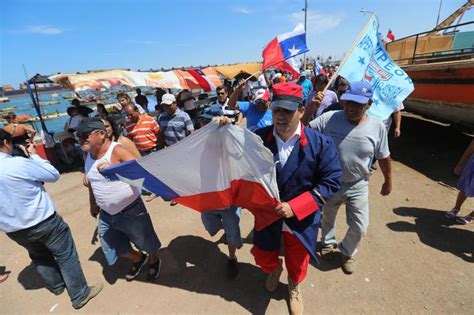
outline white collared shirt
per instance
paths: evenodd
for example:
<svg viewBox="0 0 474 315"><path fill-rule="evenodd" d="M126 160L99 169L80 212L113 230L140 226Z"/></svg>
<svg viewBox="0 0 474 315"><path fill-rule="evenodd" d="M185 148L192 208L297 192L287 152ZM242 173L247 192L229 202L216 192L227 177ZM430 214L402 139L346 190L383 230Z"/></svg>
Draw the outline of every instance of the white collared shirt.
<svg viewBox="0 0 474 315"><path fill-rule="evenodd" d="M279 155L279 162L281 163L281 167L284 167L297 141L300 138L301 134L301 124L298 124L298 126L295 132L286 142L282 140L275 130L275 127L273 130L273 134L276 140L277 147Z"/></svg>
<svg viewBox="0 0 474 315"><path fill-rule="evenodd" d="M286 142L282 140L275 130L275 126L273 129L273 136L275 137L279 156L279 160L275 163L281 163L281 167L283 168L292 152L296 143L301 135L301 124L299 124L295 132ZM292 230L287 226L286 222L283 222L282 231L284 231L293 234Z"/></svg>
<svg viewBox="0 0 474 315"><path fill-rule="evenodd" d="M49 217L55 212L56 206L45 189L42 182L56 182L59 178L59 172L49 162L34 154L30 158L16 157L0 152L0 217L0 230L8 233L13 232L31 227L43 221Z"/></svg>

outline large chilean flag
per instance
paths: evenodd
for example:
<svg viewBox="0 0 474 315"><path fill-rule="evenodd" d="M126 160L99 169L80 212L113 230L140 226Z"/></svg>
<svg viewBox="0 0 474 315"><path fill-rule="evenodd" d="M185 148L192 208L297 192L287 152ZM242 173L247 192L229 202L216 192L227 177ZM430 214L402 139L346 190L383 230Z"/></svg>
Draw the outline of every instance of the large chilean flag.
<svg viewBox="0 0 474 315"><path fill-rule="evenodd" d="M294 57L309 51L306 45L306 33L302 24L298 24L293 31L279 35L270 42L264 49L262 54L263 60L263 65L262 69L264 70L270 67L274 67L286 72L290 72L294 78L299 75L299 67L300 65Z"/></svg>
<svg viewBox="0 0 474 315"><path fill-rule="evenodd" d="M274 210L275 206L279 203L279 194L276 177L276 172L272 152L263 145L261 139L247 129L231 125L219 127L218 122L214 122L192 134L176 144L139 159L119 164L103 169L100 173L112 180L120 180L151 192L162 197L166 200L173 200L183 205L198 211L205 211L218 209L233 205L245 208L252 212L255 217L255 227L258 231L281 218Z"/></svg>

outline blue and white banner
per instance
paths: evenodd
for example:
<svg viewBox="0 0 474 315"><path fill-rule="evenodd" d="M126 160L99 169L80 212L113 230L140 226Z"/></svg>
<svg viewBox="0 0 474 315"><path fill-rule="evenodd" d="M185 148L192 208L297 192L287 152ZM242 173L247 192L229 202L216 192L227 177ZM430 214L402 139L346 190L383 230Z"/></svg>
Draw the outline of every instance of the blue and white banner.
<svg viewBox="0 0 474 315"><path fill-rule="evenodd" d="M383 120L387 119L397 108L400 103L414 90L414 86L410 77L394 62L386 51L381 40L379 31L378 30L379 24L375 14L369 22L365 32L355 46L353 50L338 73L350 82L365 80L370 83L374 91L373 103L367 114Z"/></svg>

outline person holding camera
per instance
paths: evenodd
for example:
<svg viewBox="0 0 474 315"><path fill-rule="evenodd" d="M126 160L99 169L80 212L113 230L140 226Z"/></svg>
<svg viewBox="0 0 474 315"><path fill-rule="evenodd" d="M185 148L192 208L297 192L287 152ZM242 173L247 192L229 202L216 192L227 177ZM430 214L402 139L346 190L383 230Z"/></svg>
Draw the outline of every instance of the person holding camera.
<svg viewBox="0 0 474 315"><path fill-rule="evenodd" d="M29 143L33 143L33 139L36 135L36 131L30 126L25 124L20 123L16 114L14 113L8 113L5 117L8 123L3 129L11 135L11 141L14 146L13 151L13 156L23 156L22 151L18 147L19 144L25 146Z"/></svg>
<svg viewBox="0 0 474 315"><path fill-rule="evenodd" d="M66 288L75 309L81 308L99 293L102 289L103 285L88 286L82 269L69 226L64 222L62 218L56 211L56 206L44 188L43 182L56 182L59 178L59 172L47 161L38 156L32 144L27 147L19 146L27 158L12 156L13 149L12 136L3 129L0 129L0 187L0 230L6 232L8 237L26 249L38 272L45 282L48 289L56 295L60 295Z"/></svg>

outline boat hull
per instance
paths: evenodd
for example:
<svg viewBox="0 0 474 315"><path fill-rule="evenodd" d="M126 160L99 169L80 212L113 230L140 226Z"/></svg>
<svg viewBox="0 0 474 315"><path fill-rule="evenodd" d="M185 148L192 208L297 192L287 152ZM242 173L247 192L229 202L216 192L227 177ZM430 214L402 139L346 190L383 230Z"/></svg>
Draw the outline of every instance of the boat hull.
<svg viewBox="0 0 474 315"><path fill-rule="evenodd" d="M460 60L456 61L411 65L403 67L414 83L415 89L411 95L404 102L406 109L437 120L464 125L474 130L474 60Z"/></svg>

